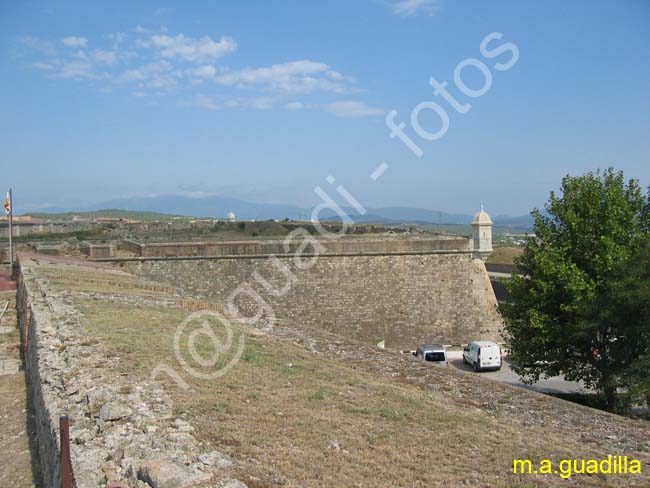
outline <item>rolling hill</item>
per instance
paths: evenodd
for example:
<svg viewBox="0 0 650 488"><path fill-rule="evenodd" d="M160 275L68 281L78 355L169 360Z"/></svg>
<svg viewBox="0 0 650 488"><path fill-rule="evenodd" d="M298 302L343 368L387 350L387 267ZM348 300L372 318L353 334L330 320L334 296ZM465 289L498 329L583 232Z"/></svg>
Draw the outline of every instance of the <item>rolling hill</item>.
<svg viewBox="0 0 650 488"><path fill-rule="evenodd" d="M165 196L121 198L99 203L86 208L56 209L54 213L37 212L28 214L33 216L66 219L84 212L85 216L135 218L146 220L153 220L175 216L184 216L222 218L232 210L240 220L265 220L274 219L311 220L312 210L289 204L265 203L248 202L237 198L218 196L208 196L200 198L193 198L180 195L167 195ZM343 207L342 209L355 223L379 223L392 224L409 223L450 225L466 225L471 223L473 216L469 214L462 214L410 207L390 207L368 208L365 214L361 215L353 208ZM492 218L496 225L521 229L532 228L532 218L528 215L514 217L501 215ZM317 217L321 220L339 220L342 218L334 211L325 208Z"/></svg>

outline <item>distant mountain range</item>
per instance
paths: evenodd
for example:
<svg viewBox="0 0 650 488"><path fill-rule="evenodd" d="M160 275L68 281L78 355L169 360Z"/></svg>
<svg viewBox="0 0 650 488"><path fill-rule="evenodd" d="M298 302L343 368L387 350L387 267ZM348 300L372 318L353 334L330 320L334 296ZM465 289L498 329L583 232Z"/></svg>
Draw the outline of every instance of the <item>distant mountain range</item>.
<svg viewBox="0 0 650 488"><path fill-rule="evenodd" d="M85 208L52 208L46 213L62 213L118 209L132 211L199 217L224 218L229 211L234 212L238 220L263 220L274 219L311 220L312 210L289 204L255 203L231 197L211 196L196 198L179 195L168 195L165 196L121 198L99 203ZM472 222L473 215L452 213L409 207L390 207L368 208L362 216L354 208L342 207L342 211L357 223L379 223L392 224L407 223L451 225L466 225ZM498 215L493 217L495 225L524 229L533 227L531 215L513 216ZM317 216L321 220L340 220L338 213L324 207ZM39 216L45 216L44 212L38 212Z"/></svg>

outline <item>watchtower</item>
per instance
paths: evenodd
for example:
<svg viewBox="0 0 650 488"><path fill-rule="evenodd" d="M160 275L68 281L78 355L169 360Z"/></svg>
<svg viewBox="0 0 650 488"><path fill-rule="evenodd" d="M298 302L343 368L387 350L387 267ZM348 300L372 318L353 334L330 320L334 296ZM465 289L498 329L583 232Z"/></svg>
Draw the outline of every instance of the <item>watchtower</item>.
<svg viewBox="0 0 650 488"><path fill-rule="evenodd" d="M485 261L492 252L492 229L493 223L489 215L484 210L482 205L480 211L475 215L471 225L473 228L472 251L474 259L480 259Z"/></svg>

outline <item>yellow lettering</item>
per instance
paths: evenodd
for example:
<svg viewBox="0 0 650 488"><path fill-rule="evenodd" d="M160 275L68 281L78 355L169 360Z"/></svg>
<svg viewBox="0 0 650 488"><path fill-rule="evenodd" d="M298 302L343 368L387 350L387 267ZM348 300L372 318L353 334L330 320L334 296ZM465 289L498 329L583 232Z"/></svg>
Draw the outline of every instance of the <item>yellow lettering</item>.
<svg viewBox="0 0 650 488"><path fill-rule="evenodd" d="M598 472L598 463L597 461L592 459L587 461L586 472L588 474L597 474Z"/></svg>
<svg viewBox="0 0 650 488"><path fill-rule="evenodd" d="M601 461L599 466L600 468L600 473L606 474L610 474L611 472L611 455L608 455L607 459Z"/></svg>
<svg viewBox="0 0 650 488"><path fill-rule="evenodd" d="M585 466L585 461L583 460L574 460L573 463L573 472L577 474L584 474Z"/></svg>
<svg viewBox="0 0 650 488"><path fill-rule="evenodd" d="M518 474L516 473L528 474L532 473L532 462L529 460L519 460L515 459L513 462L513 473Z"/></svg>
<svg viewBox="0 0 650 488"><path fill-rule="evenodd" d="M567 479L571 477L571 461L569 460L563 460L559 462L560 474L561 472L560 477Z"/></svg>
<svg viewBox="0 0 650 488"><path fill-rule="evenodd" d="M563 479L569 479L574 475L589 474L587 475L602 474L640 474L642 470L642 465L640 460L629 460L627 456L616 456L608 455L607 458L599 460L595 459L562 459L556 466L550 459L541 459L535 466L532 461L528 459L513 459L513 474L529 474L552 475L559 476Z"/></svg>
<svg viewBox="0 0 650 488"><path fill-rule="evenodd" d="M544 459L540 461L540 464L538 472L540 474L552 474L552 463L549 459Z"/></svg>

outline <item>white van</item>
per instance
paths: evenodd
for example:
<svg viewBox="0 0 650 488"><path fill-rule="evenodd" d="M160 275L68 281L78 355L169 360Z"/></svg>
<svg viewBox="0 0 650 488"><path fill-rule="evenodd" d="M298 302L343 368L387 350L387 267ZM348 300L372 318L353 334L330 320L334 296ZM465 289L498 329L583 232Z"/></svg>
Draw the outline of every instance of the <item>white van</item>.
<svg viewBox="0 0 650 488"><path fill-rule="evenodd" d="M463 362L472 366L475 372L487 370L500 370L502 364L501 349L496 343L489 341L476 341L469 344L463 351Z"/></svg>

